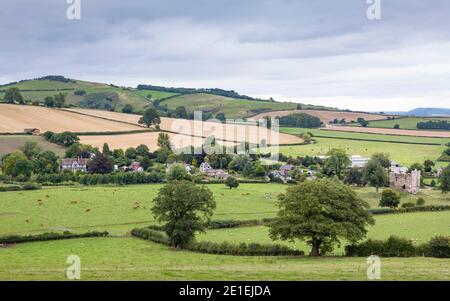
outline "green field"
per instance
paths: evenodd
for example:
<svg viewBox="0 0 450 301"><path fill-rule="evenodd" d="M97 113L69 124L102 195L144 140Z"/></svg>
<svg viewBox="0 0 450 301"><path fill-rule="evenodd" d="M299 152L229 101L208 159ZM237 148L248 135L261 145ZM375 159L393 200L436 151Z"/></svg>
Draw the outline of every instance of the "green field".
<svg viewBox="0 0 450 301"><path fill-rule="evenodd" d="M335 257L319 258L297 257L247 257L200 254L170 249L166 247L130 237L120 237L116 238L94 238L21 244L6 248L0 248L0 280L64 280L67 267L66 261L68 256L74 254L81 258L81 280L227 280L290 280L294 281L309 280L367 280L366 273L367 267L366 258L351 258ZM449 269L450 259L420 258L382 258L382 280L450 280Z"/></svg>
<svg viewBox="0 0 450 301"><path fill-rule="evenodd" d="M148 95L151 95L151 99L152 101L161 99L174 96L180 94L174 93L160 91L148 90L136 90L136 94L137 93L143 97L147 98Z"/></svg>
<svg viewBox="0 0 450 301"><path fill-rule="evenodd" d="M25 142L29 141L33 142L37 142L42 151L51 151L55 153L60 156L63 156L65 152L65 148L52 143L47 142L45 139L39 136L19 135L0 135L0 156L10 153L17 150L22 146L23 146Z"/></svg>
<svg viewBox="0 0 450 301"><path fill-rule="evenodd" d="M337 131L318 129L299 128L285 127L281 127L280 132L291 134L298 135L302 133L312 133L316 137L331 138L335 138L353 140L381 141L393 142L408 143L439 144L444 145L449 142L450 142L450 138L432 138L426 137L404 136L387 135L379 134L374 134L360 133Z"/></svg>
<svg viewBox="0 0 450 301"><path fill-rule="evenodd" d="M65 280L66 258L73 254L80 256L82 264L82 279L123 280L307 280L366 280L366 258L325 257L321 259L292 257L247 257L200 254L174 250L167 247L130 237L128 232L135 226L141 227L155 223L149 210L153 199L161 185L136 185L123 187L98 187L50 188L37 191L0 192L0 235L13 234L36 234L41 232L71 230L75 232L85 232L91 230L109 230L113 237L79 239L18 244L0 248L0 280L7 280ZM213 220L229 219L238 220L273 217L277 210L277 194L285 191L287 185L275 184L241 184L238 189L230 190L223 185L207 185L213 191L217 204ZM369 237L385 238L392 234L415 239L419 242L424 241L436 234L447 234L450 226L450 211L376 216L377 224L369 229ZM450 279L448 272L450 261L430 258L383 258L383 280ZM199 239L213 240L269 242L266 226L208 231L207 235L200 235ZM425 190L417 196L404 195L404 201L413 201L419 196L425 197L427 204L448 204L450 197L441 195L438 191ZM379 195L371 188L356 189L359 196L365 199L373 206L377 206ZM294 243L297 248L304 248L301 243ZM136 201L142 208L133 209Z"/></svg>
<svg viewBox="0 0 450 301"><path fill-rule="evenodd" d="M129 232L132 228L155 223L150 211L153 199L162 185L137 185L122 187L105 187L101 186L72 188L46 188L36 191L6 192L0 193L0 235L13 234L34 234L49 231L60 231L68 229L74 232L85 232L91 230L109 231L115 234L123 234ZM217 205L213 220L225 220L230 219L237 220L260 219L267 217L273 217L277 211L277 195L285 191L288 186L280 184L241 184L238 189L229 190L223 184L213 184L208 186L214 194ZM402 202L414 202L419 196L423 197L428 205L435 204L450 204L450 196L442 195L439 191L425 190L416 196L403 194ZM373 207L378 207L379 196L373 188L359 188L355 191ZM136 201L142 207L133 210Z"/></svg>
<svg viewBox="0 0 450 301"><path fill-rule="evenodd" d="M442 212L424 212L403 214L391 215L383 215L375 216L376 224L369 227L368 238L377 239L387 239L390 235L394 235L413 240L417 243L423 243L429 241L430 238L439 235L448 235L450 232L450 211ZM246 227L227 229L210 230L205 234L198 235L198 240L218 242L228 241L235 243L239 243L243 242L247 243L256 242L269 244L274 242L269 237L268 227L264 226L258 226L256 227ZM308 255L310 248L306 243L297 241L291 242L278 241L276 242L303 251ZM341 247L334 250L334 255L344 255L344 244Z"/></svg>
<svg viewBox="0 0 450 301"><path fill-rule="evenodd" d="M317 143L313 144L288 146L280 146L279 150L282 154L295 157L308 155L310 156L325 155L331 148L342 148L350 155L358 155L370 157L374 153L379 152L388 153L392 159L401 164L408 166L416 162L421 163L428 159L435 161L439 158L446 147L442 145L418 145L386 142L364 141L327 138L315 138Z"/></svg>
<svg viewBox="0 0 450 301"><path fill-rule="evenodd" d="M388 128L393 128L395 124L399 124L401 129L417 130L416 126L418 122L435 121L443 120L448 121L450 122L450 117L446 118L446 117L411 117L407 117L405 118L401 118L390 120L375 121L371 121L368 126L369 127ZM361 125L354 123L356 124L351 124L349 125L355 126L359 126Z"/></svg>
<svg viewBox="0 0 450 301"><path fill-rule="evenodd" d="M100 93L105 95L114 99L112 102L118 112L121 110L126 103L132 105L135 110L142 110L151 102L149 100L135 90L129 89L125 89L105 84L80 81L66 83L57 81L47 80L30 80L7 86L0 87L0 90L5 90L11 87L16 87L22 90L36 90L34 91L22 91L21 93L26 100L43 102L46 96L52 96L60 92L67 93L66 102L67 105L74 105L78 106L85 96L79 96L73 94L77 90L84 90L87 94ZM149 94L153 95L155 91L148 91L145 95ZM4 97L4 92L0 92L0 98ZM57 89L72 89L60 91ZM37 90L52 90L50 91L35 91Z"/></svg>

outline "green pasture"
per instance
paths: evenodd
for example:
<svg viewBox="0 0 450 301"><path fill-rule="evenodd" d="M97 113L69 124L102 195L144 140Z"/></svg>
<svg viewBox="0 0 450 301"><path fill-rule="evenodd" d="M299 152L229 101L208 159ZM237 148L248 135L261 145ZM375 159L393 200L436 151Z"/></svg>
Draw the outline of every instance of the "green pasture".
<svg viewBox="0 0 450 301"><path fill-rule="evenodd" d="M423 243L429 241L431 237L438 235L450 235L450 211L444 211L440 212L425 212L409 213L390 215L375 215L376 224L369 227L368 238L377 239L386 239L392 235L410 239L417 243ZM258 226L254 227L247 227L224 229L209 230L206 234L199 234L196 239L200 240L218 242L229 241L227 242L239 243L243 242L247 243L256 242L269 244L274 242L269 238L269 228L266 226ZM293 242L279 241L275 242L281 244L300 250L303 250L307 255L311 248L304 242L298 241ZM344 244L334 250L335 255L344 255Z"/></svg>
<svg viewBox="0 0 450 301"><path fill-rule="evenodd" d="M298 128L286 127L281 127L280 132L289 134L298 135L304 133L312 133L314 136L324 138L333 138L353 140L381 141L391 142L408 143L439 144L444 145L449 142L450 142L450 138L437 138L421 137L407 136L389 135L377 134L359 133L338 131L319 129Z"/></svg>
<svg viewBox="0 0 450 301"><path fill-rule="evenodd" d="M353 140L326 138L315 138L316 142L317 143L305 145L283 146L279 146L279 152L285 155L294 157L307 155L311 156L324 155L332 148L342 148L350 155L359 155L369 157L374 153L379 152L388 153L392 159L401 164L408 166L416 162L421 163L428 159L435 161L439 158L446 147L442 145L417 145L398 143Z"/></svg>
<svg viewBox="0 0 450 301"><path fill-rule="evenodd" d="M450 117L404 117L406 118L401 118L389 120L373 121L369 122L369 123L368 127L387 128L392 128L397 124L399 124L401 129L417 130L416 126L418 122L435 121L445 120L446 121L450 121ZM354 126L359 126L361 125L356 123L350 125Z"/></svg>
<svg viewBox="0 0 450 301"><path fill-rule="evenodd" d="M110 237L106 238L92 238L41 242L21 244L0 249L0 280L66 280L67 259L68 255L78 255L81 260L81 280L251 280L290 280L294 281L309 280L367 280L366 274L367 268L366 258L325 257L321 258L295 257L248 257L201 254L171 249L167 247L130 237ZM449 268L450 259L422 258L382 258L382 280L450 280Z"/></svg>
<svg viewBox="0 0 450 301"><path fill-rule="evenodd" d="M116 186L105 186L62 188L46 188L35 191L0 192L0 235L15 234L35 234L44 232L70 230L74 232L85 232L91 230L109 231L115 234L123 234L128 232L133 228L155 223L150 210L153 199L162 185L136 185L120 187ZM288 186L280 184L241 184L238 189L230 190L222 184L212 184L207 186L213 191L217 206L213 218L215 220L238 220L259 219L276 216L277 208L277 195L284 192ZM402 194L402 202L415 202L419 195L425 199L427 205L438 204L450 204L450 196L441 194L438 190L424 190L416 196ZM373 208L378 207L380 196L373 188L359 188L355 190L360 197L368 202Z"/></svg>

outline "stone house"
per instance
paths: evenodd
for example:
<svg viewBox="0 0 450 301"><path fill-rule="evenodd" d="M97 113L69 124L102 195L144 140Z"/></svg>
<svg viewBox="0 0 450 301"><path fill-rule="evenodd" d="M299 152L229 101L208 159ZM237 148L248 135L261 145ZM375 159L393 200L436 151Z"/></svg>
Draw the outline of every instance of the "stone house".
<svg viewBox="0 0 450 301"><path fill-rule="evenodd" d="M420 190L421 176L421 172L418 170L414 170L409 173L403 173L391 172L389 176L389 181L390 187L413 194L417 194Z"/></svg>

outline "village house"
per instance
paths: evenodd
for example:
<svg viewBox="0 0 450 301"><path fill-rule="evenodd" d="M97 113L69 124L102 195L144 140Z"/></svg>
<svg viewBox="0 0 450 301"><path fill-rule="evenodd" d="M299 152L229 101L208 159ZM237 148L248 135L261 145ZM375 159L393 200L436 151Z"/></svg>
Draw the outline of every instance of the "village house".
<svg viewBox="0 0 450 301"><path fill-rule="evenodd" d="M209 177L212 177L218 179L224 180L228 178L229 176L229 174L225 171L221 169L211 169L206 172Z"/></svg>
<svg viewBox="0 0 450 301"><path fill-rule="evenodd" d="M128 166L128 170L132 171L133 172L143 172L144 170L141 166L140 162L133 162Z"/></svg>
<svg viewBox="0 0 450 301"><path fill-rule="evenodd" d="M211 165L207 162L202 162L200 165L199 170L200 168L200 172L204 173L207 172L207 171L212 169Z"/></svg>
<svg viewBox="0 0 450 301"><path fill-rule="evenodd" d="M79 158L66 158L61 160L60 171L69 170L75 172L79 171L83 172L87 172L87 159L82 158L78 157Z"/></svg>

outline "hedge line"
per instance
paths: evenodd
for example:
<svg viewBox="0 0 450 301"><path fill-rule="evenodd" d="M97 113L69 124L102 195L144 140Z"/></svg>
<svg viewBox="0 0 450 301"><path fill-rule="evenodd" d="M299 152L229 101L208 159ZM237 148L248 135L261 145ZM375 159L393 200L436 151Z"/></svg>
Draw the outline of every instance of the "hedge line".
<svg viewBox="0 0 450 301"><path fill-rule="evenodd" d="M70 239L75 238L98 237L108 236L109 234L108 232L104 232L92 231L94 232L89 232L78 234L74 234L69 232L59 233L53 232L36 235L21 236L19 235L12 235L0 237L0 244L9 244L29 242L44 241L53 240Z"/></svg>
<svg viewBox="0 0 450 301"><path fill-rule="evenodd" d="M374 240L370 239L360 244L346 246L345 251L346 256L360 257L364 257L372 255L375 255L383 257L406 257L421 256L443 258L450 258L450 237L438 236L432 238L429 242L416 246L409 240L393 236L384 241L380 240Z"/></svg>
<svg viewBox="0 0 450 301"><path fill-rule="evenodd" d="M248 243L232 244L228 242L218 243L205 241L207 242L193 242L183 249L194 252L211 254L224 255L247 256L304 256L304 251L294 250L284 246L273 244L268 244ZM131 230L131 234L136 237L169 246L169 242L167 237L164 232L159 231L147 228L136 229Z"/></svg>
<svg viewBox="0 0 450 301"><path fill-rule="evenodd" d="M41 185L30 183L26 183L28 184L20 185L14 185L4 186L0 186L0 192L16 191L29 190L37 190L41 189Z"/></svg>
<svg viewBox="0 0 450 301"><path fill-rule="evenodd" d="M408 212L420 212L439 211L443 211L450 210L450 205L429 205L425 206L417 206L413 207L397 208L379 208L369 209L368 211L374 215L385 214L410 213Z"/></svg>

